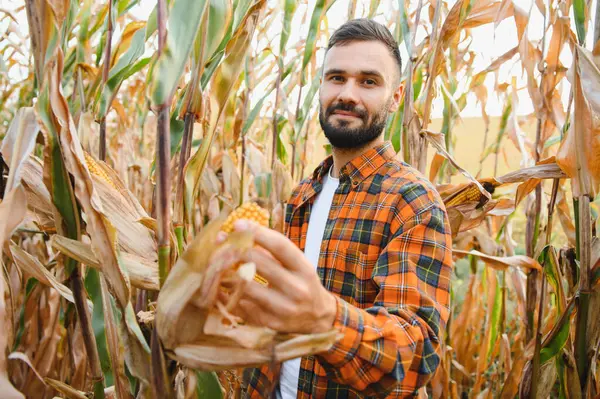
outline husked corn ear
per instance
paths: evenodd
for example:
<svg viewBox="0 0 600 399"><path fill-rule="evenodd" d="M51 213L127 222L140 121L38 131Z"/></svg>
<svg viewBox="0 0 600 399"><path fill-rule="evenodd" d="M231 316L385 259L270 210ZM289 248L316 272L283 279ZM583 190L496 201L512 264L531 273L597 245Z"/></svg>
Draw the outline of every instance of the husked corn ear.
<svg viewBox="0 0 600 399"><path fill-rule="evenodd" d="M221 228L223 232L230 233L233 231L233 224L238 220L243 219L247 219L255 222L263 226L268 227L269 223L269 215L268 211L262 208L254 202L246 202L239 207L234 210L228 217Z"/></svg>
<svg viewBox="0 0 600 399"><path fill-rule="evenodd" d="M107 174L98 164L93 157L84 151L84 155L86 163L90 173L98 177L102 180L106 182L114 188L117 189L117 188Z"/></svg>
<svg viewBox="0 0 600 399"><path fill-rule="evenodd" d="M451 206L461 204L468 201L479 201L482 195L478 187L473 184L446 202L446 206Z"/></svg>
<svg viewBox="0 0 600 399"><path fill-rule="evenodd" d="M222 226L221 230L227 233L233 232L233 225L237 220L244 219L253 221L263 226L268 227L269 225L269 212L254 202L246 202L232 212L228 217ZM264 285L268 285L268 281L258 274L255 274L254 280Z"/></svg>

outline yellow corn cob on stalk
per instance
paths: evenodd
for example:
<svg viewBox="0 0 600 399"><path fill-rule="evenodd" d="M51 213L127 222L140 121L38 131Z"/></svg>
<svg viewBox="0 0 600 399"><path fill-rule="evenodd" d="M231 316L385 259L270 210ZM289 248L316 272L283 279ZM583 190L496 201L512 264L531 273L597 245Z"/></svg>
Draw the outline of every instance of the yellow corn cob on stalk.
<svg viewBox="0 0 600 399"><path fill-rule="evenodd" d="M91 155L84 151L84 155L86 163L90 173L98 177L102 180L106 182L114 188L117 189L115 185L104 170L100 167L96 161Z"/></svg>
<svg viewBox="0 0 600 399"><path fill-rule="evenodd" d="M444 202L447 207L459 205L466 202L471 201L485 202L486 198L480 191L478 187L473 183L469 183L467 186L455 194L448 197ZM486 190L491 194L493 194L495 189L499 184L495 180L488 178L483 179L478 180Z"/></svg>
<svg viewBox="0 0 600 399"><path fill-rule="evenodd" d="M246 202L231 212L221 228L222 231L229 233L233 232L233 225L237 220L244 219L253 221L265 227L269 227L269 212L254 202ZM269 283L261 276L256 273L254 280L266 286Z"/></svg>

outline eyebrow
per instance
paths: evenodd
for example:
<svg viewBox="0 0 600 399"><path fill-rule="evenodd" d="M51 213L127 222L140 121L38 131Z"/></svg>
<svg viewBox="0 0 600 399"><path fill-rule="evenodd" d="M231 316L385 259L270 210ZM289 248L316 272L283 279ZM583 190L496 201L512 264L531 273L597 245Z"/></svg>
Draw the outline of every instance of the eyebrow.
<svg viewBox="0 0 600 399"><path fill-rule="evenodd" d="M362 70L357 74L364 76L370 76L377 77L383 80L385 80L385 79L381 73L376 70ZM348 72L342 69L334 68L326 71L324 75L327 76L335 74L343 74Z"/></svg>

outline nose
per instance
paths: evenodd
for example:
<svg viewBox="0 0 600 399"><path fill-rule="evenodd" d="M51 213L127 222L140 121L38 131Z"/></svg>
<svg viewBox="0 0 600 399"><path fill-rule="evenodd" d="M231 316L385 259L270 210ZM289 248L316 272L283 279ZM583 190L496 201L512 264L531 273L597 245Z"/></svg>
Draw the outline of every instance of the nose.
<svg viewBox="0 0 600 399"><path fill-rule="evenodd" d="M342 87L339 93L338 92L337 100L344 103L349 103L358 104L359 100L356 86L353 79L348 79Z"/></svg>

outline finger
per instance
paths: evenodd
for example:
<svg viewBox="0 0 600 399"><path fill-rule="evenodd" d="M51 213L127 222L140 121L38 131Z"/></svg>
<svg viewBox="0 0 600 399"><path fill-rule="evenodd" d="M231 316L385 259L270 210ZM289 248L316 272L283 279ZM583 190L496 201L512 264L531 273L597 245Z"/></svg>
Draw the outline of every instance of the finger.
<svg viewBox="0 0 600 399"><path fill-rule="evenodd" d="M242 260L246 262L252 262L256 265L257 273L269 282L269 286L281 292L284 292L287 284L294 276L279 263L269 252L262 248L258 247L255 247L243 253Z"/></svg>
<svg viewBox="0 0 600 399"><path fill-rule="evenodd" d="M300 271L304 270L306 266L306 262L302 262L305 258L304 253L292 242L284 235L276 231L260 225L254 222L248 220L240 219L234 223L234 228L238 231L250 230L254 232L255 243L266 249L285 267L293 271Z"/></svg>
<svg viewBox="0 0 600 399"><path fill-rule="evenodd" d="M263 286L255 281L251 281L247 286L242 299L251 302L257 306L261 313L265 313L273 317L274 319L283 320L287 319L293 313L293 305L287 297L280 292Z"/></svg>
<svg viewBox="0 0 600 399"><path fill-rule="evenodd" d="M223 243L226 240L228 235L223 231L219 231L216 236L215 239L215 244L219 244Z"/></svg>

